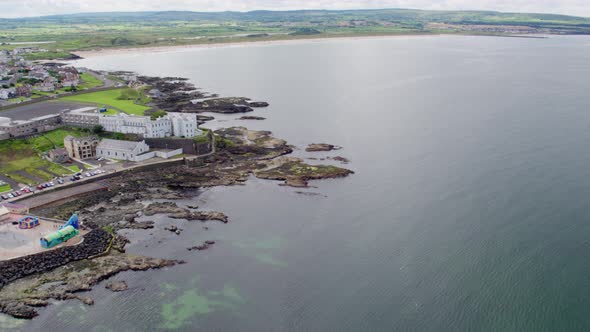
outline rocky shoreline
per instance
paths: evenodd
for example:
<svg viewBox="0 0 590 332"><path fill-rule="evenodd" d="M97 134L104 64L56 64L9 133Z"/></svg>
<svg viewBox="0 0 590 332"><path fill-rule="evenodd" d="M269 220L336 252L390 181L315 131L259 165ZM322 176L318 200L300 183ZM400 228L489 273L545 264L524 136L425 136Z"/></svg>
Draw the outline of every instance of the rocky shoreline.
<svg viewBox="0 0 590 332"><path fill-rule="evenodd" d="M108 247L92 245L93 241L83 241L91 246L84 255L52 250L46 252L47 257L40 256L37 269L27 269L13 262L0 262L0 267L6 266L8 271L26 271L5 275L0 271L0 311L19 318L31 318L37 315L36 307L48 305L50 299L77 299L87 304L93 304L92 299L77 294L120 272L130 270L138 271L168 267L183 262L179 261L130 255L126 254L124 247L129 241L115 233L123 229L152 229L155 223L145 217L164 215L172 219L207 222L214 221L226 224L230 222L230 217L221 212L200 210L197 206L181 207L174 200L194 197L199 189L217 186L243 185L251 175L261 179L282 181L281 185L306 188L311 180L346 177L354 171L330 165L308 165L302 159L286 156L294 150L285 140L273 137L271 131L256 131L241 127L218 129L214 132L216 153L194 160L185 160L184 165L164 166L160 169L144 170L124 173L105 180L107 190L75 197L31 211L37 215L66 220L73 211L77 211L83 224L94 230L85 236L101 234L104 239L108 238ZM181 78L147 78L140 79L161 90L163 97L152 99L153 106L161 109L197 113L203 112L234 113L248 112L253 107L267 107L267 102L252 102L246 98L220 98L202 93ZM186 249L200 251L210 248L216 241L208 241ZM110 283L106 286L111 290L123 291L128 286L121 283ZM176 225L169 225L168 230L182 236L181 231ZM52 265L47 265L56 255L63 258ZM197 96L205 99L194 103L190 101ZM81 251L82 245L70 247ZM202 115L201 121L210 120Z"/></svg>

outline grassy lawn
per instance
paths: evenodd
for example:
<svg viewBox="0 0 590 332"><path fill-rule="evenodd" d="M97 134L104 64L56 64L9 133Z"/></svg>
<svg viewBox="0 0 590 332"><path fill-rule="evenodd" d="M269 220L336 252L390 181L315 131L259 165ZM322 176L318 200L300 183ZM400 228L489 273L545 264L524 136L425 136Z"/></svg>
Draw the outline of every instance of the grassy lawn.
<svg viewBox="0 0 590 332"><path fill-rule="evenodd" d="M74 165L70 166L64 166L73 172L74 173L80 172L81 171L79 167L77 165Z"/></svg>
<svg viewBox="0 0 590 332"><path fill-rule="evenodd" d="M46 152L55 148L60 148L64 146L63 140L66 136L71 135L76 137L80 137L84 135L84 133L78 130L74 129L58 129L53 131L48 132L40 136L29 139L28 138L28 142L37 150L42 152Z"/></svg>
<svg viewBox="0 0 590 332"><path fill-rule="evenodd" d="M101 86L103 84L102 81L87 73L82 73L80 76L81 80L82 78L83 83L78 86L79 89L88 89Z"/></svg>
<svg viewBox="0 0 590 332"><path fill-rule="evenodd" d="M8 192L12 190L11 186L7 184L3 184L5 185L0 185L0 193Z"/></svg>
<svg viewBox="0 0 590 332"><path fill-rule="evenodd" d="M27 174L34 178L38 178L46 181L58 176L75 173L73 170L51 162L40 157L39 152L45 152L57 147L63 147L63 138L68 135L80 136L84 133L75 130L59 129L47 133L38 137L26 140L22 139L0 141L0 173L18 182L31 185L36 182L31 178L28 178ZM25 172L23 175L16 172Z"/></svg>
<svg viewBox="0 0 590 332"><path fill-rule="evenodd" d="M91 103L95 104L99 107L106 105L120 109L129 114L138 115L144 115L144 112L150 108L146 106L135 104L135 100L143 100L145 99L142 94L135 90L130 88L123 88L121 89L116 89L96 92L64 97L61 99L65 100Z"/></svg>

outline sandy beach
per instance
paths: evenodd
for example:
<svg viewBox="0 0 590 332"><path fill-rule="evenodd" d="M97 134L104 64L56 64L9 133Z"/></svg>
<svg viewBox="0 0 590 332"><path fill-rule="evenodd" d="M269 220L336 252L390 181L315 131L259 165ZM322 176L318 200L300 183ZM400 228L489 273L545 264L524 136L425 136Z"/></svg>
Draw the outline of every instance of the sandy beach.
<svg viewBox="0 0 590 332"><path fill-rule="evenodd" d="M146 47L138 47L116 48L100 49L84 51L76 51L71 53L84 58L113 55L126 54L157 53L175 52L184 50L199 49L230 47L257 46L264 46L282 44L321 42L328 40L336 41L341 40L374 39L405 38L425 37L440 36L440 34L405 34L403 35L394 35L354 36L330 37L314 37L291 39L281 40L259 41L222 42L218 43L201 44L181 45Z"/></svg>

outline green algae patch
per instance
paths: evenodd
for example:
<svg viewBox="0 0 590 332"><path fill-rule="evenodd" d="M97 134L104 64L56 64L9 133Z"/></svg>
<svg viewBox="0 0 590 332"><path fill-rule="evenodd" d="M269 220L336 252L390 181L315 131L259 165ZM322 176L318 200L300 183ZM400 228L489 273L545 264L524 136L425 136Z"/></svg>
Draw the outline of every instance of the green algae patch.
<svg viewBox="0 0 590 332"><path fill-rule="evenodd" d="M57 314L58 319L64 323L71 322L73 319L76 323L81 325L87 323L88 317L88 309L86 305L74 301L71 305L67 305L59 312Z"/></svg>
<svg viewBox="0 0 590 332"><path fill-rule="evenodd" d="M207 314L213 311L211 301L206 297L199 294L197 289L192 289L187 291L176 300L170 303L166 303L162 305L162 316L164 320L160 327L166 329L178 329L187 324L189 319L196 315L200 315Z"/></svg>
<svg viewBox="0 0 590 332"><path fill-rule="evenodd" d="M183 293L175 300L171 302L162 304L162 316L163 320L159 327L163 329L176 330L188 325L195 316L200 316L209 314L219 309L236 309L237 305L245 303L244 298L239 293L238 289L232 285L226 284L221 291L210 291L205 295L201 294L198 288L193 288L188 290Z"/></svg>
<svg viewBox="0 0 590 332"><path fill-rule="evenodd" d="M233 244L235 246L251 253L258 262L270 265L277 267L287 267L288 265L285 261L281 261L273 256L273 252L280 248L284 245L284 241L281 237L276 236L261 240L251 241L240 241Z"/></svg>
<svg viewBox="0 0 590 332"><path fill-rule="evenodd" d="M23 319L19 319L8 316L9 315L0 314L0 331L20 331L23 326L27 323L27 320Z"/></svg>
<svg viewBox="0 0 590 332"><path fill-rule="evenodd" d="M287 267L288 265L286 262L276 259L269 253L260 253L255 256L258 261L267 264L277 267Z"/></svg>

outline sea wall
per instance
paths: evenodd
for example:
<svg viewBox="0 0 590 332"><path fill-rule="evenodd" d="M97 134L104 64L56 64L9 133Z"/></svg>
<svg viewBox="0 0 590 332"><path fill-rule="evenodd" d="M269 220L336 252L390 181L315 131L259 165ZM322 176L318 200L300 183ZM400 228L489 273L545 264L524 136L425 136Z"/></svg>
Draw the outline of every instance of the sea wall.
<svg viewBox="0 0 590 332"><path fill-rule="evenodd" d="M84 240L80 245L59 248L32 255L22 257L4 261L0 261L0 288L15 280L37 273L45 272L71 262L85 259L105 252L108 248L112 239L112 235L101 229L96 229L83 236Z"/></svg>

